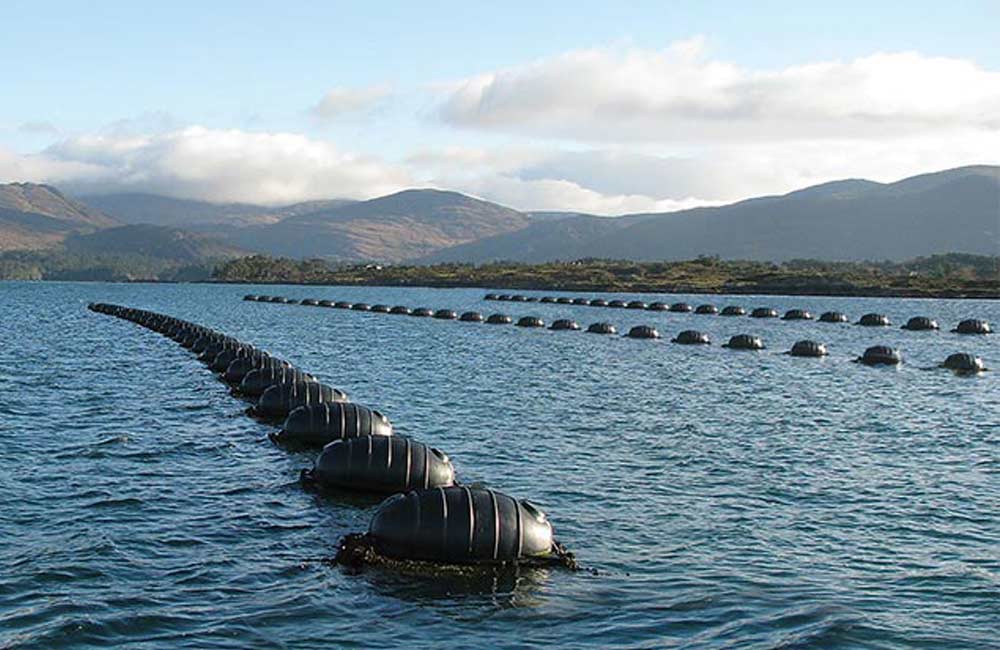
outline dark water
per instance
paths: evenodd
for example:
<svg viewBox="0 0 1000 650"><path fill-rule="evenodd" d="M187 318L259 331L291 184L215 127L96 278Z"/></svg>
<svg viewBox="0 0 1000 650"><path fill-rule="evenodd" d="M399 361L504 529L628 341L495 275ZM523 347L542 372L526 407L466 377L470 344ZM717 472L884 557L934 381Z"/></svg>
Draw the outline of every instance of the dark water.
<svg viewBox="0 0 1000 650"><path fill-rule="evenodd" d="M531 646L610 648L997 648L1000 612L1000 371L963 379L941 370L923 371L954 351L971 350L999 368L998 338L820 324L535 304L483 303L481 290L0 283L0 647L272 648L349 647L513 648ZM537 502L548 511L559 538L600 574L543 571L465 582L420 579L373 571L352 575L309 558L328 557L341 534L366 529L373 503L331 501L303 491L295 479L313 456L275 448L266 438L269 428L242 415L244 407L190 355L169 340L129 323L86 311L85 304L97 300L151 309L210 325L272 351L391 416L399 431L436 445L454 457L463 483L479 482ZM247 291L527 314L629 325L652 322L667 336L692 326L707 330L717 344L741 331L762 335L772 349L759 354L617 338L240 301ZM898 324L915 313L937 317L948 328L969 315L1000 323L1000 302L740 297L712 302L848 312L884 311ZM900 369L871 369L848 361L875 342L898 345L907 361ZM801 337L828 342L832 357L821 361L779 355Z"/></svg>

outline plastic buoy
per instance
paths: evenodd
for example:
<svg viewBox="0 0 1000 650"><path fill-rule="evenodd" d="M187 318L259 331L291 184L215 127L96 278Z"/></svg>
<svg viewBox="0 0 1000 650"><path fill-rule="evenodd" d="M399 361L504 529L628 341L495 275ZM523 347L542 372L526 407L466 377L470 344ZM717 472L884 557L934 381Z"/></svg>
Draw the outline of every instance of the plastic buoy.
<svg viewBox="0 0 1000 650"><path fill-rule="evenodd" d="M599 323L594 323L589 326L586 331L589 333L602 334L617 334L617 329L611 323L603 322L597 322Z"/></svg>
<svg viewBox="0 0 1000 650"><path fill-rule="evenodd" d="M453 320L458 318L458 314L454 311L449 309L439 309L433 313L433 318L440 319L449 320Z"/></svg>
<svg viewBox="0 0 1000 650"><path fill-rule="evenodd" d="M298 407L327 402L339 402L348 401L347 395L342 391L315 381L299 382L275 384L266 389L261 395L255 409L256 414L261 416L275 418L279 417L284 418L293 410Z"/></svg>
<svg viewBox="0 0 1000 650"><path fill-rule="evenodd" d="M918 316L909 319L900 329L915 331L938 330L939 328L938 322L928 317Z"/></svg>
<svg viewBox="0 0 1000 650"><path fill-rule="evenodd" d="M520 327L537 328L544 327L545 325L544 321L540 318L532 316L526 316L521 318L517 321L516 326Z"/></svg>
<svg viewBox="0 0 1000 650"><path fill-rule="evenodd" d="M789 320L813 320L813 315L809 311L801 309L793 309L786 311L781 320L791 321Z"/></svg>
<svg viewBox="0 0 1000 650"><path fill-rule="evenodd" d="M776 309L764 307L754 308L750 315L751 318L777 318L779 315Z"/></svg>
<svg viewBox="0 0 1000 650"><path fill-rule="evenodd" d="M402 305L393 306L390 310L389 314L404 315L411 315L411 310L407 307Z"/></svg>
<svg viewBox="0 0 1000 650"><path fill-rule="evenodd" d="M579 324L570 319L558 319L552 323L549 329L558 331L569 330L580 330Z"/></svg>
<svg viewBox="0 0 1000 650"><path fill-rule="evenodd" d="M802 340L796 342L789 351L790 356L803 357L820 357L827 356L828 352L825 345L811 340Z"/></svg>
<svg viewBox="0 0 1000 650"><path fill-rule="evenodd" d="M857 362L867 365L898 365L903 361L899 351L888 346L880 345L870 347L866 349L862 356L856 359Z"/></svg>
<svg viewBox="0 0 1000 650"><path fill-rule="evenodd" d="M862 316L858 322L858 325L870 327L887 327L891 325L891 323L888 317L882 314L874 313L869 313Z"/></svg>
<svg viewBox="0 0 1000 650"><path fill-rule="evenodd" d="M696 314L705 315L713 315L718 314L718 309L715 305L709 304L703 304L696 307L695 312Z"/></svg>
<svg viewBox="0 0 1000 650"><path fill-rule="evenodd" d="M987 370L981 358L969 353L955 353L948 356L940 366L954 371L958 373L977 373Z"/></svg>
<svg viewBox="0 0 1000 650"><path fill-rule="evenodd" d="M461 314L459 320L463 322L483 322L484 318L482 314L478 312L470 311Z"/></svg>
<svg viewBox="0 0 1000 650"><path fill-rule="evenodd" d="M499 313L494 313L489 316L486 321L487 324L509 324L513 322L512 317L508 315Z"/></svg>
<svg viewBox="0 0 1000 650"><path fill-rule="evenodd" d="M723 308L720 313L721 316L742 316L746 314L746 310L742 306L730 305Z"/></svg>
<svg viewBox="0 0 1000 650"><path fill-rule="evenodd" d="M687 303L681 302L670 304L669 311L673 312L684 313L688 313L693 311L692 306Z"/></svg>
<svg viewBox="0 0 1000 650"><path fill-rule="evenodd" d="M395 436L366 436L336 441L325 446L307 477L321 486L384 493L400 493L415 489L439 488L453 486L456 472L447 455L422 443L406 438Z"/></svg>
<svg viewBox="0 0 1000 650"><path fill-rule="evenodd" d="M761 350L765 349L764 341L759 337L747 334L739 334L731 337L728 342L721 347L740 350Z"/></svg>
<svg viewBox="0 0 1000 650"><path fill-rule="evenodd" d="M389 419L378 411L358 404L341 401L328 401L298 407L291 411L285 420L281 430L275 437L276 441L292 443L305 446L322 446L337 440L367 436L393 436L393 428Z"/></svg>
<svg viewBox="0 0 1000 650"><path fill-rule="evenodd" d="M627 338L644 339L659 339L660 335L656 328L646 325L638 325L633 327L632 327L626 335Z"/></svg>
<svg viewBox="0 0 1000 650"><path fill-rule="evenodd" d="M992 329L988 321L976 319L967 319L961 321L952 332L962 334L975 334L977 335L992 334Z"/></svg>
<svg viewBox="0 0 1000 650"><path fill-rule="evenodd" d="M818 321L825 323L845 323L849 322L848 316L842 313L835 311L828 311L821 314Z"/></svg>
<svg viewBox="0 0 1000 650"><path fill-rule="evenodd" d="M553 530L544 513L534 505L488 489L467 487L448 487L426 490L416 490L391 497L382 503L370 523L369 533L378 552L392 558L464 564L513 562L523 559L546 557L553 553Z"/></svg>
<svg viewBox="0 0 1000 650"><path fill-rule="evenodd" d="M693 330L684 330L677 335L671 342L680 344L691 345L709 345L711 342L709 335L706 333Z"/></svg>

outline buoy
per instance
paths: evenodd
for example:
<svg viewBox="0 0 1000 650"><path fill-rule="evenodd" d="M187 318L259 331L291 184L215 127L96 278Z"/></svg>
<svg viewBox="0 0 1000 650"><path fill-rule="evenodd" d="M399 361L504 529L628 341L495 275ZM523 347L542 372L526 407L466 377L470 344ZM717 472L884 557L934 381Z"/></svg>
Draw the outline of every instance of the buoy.
<svg viewBox="0 0 1000 650"><path fill-rule="evenodd" d="M390 313L390 306L383 304L376 304L371 307L371 311L377 313Z"/></svg>
<svg viewBox="0 0 1000 650"><path fill-rule="evenodd" d="M540 300L541 303L556 303L557 301L555 297L549 296L543 296Z"/></svg>
<svg viewBox="0 0 1000 650"><path fill-rule="evenodd" d="M510 301L512 297L508 294L501 294L499 295L498 295L497 299L501 301Z"/></svg>
<svg viewBox="0 0 1000 650"><path fill-rule="evenodd" d="M309 298L307 298L302 300L300 304L303 306L318 306L319 304L318 300Z"/></svg>
<svg viewBox="0 0 1000 650"><path fill-rule="evenodd" d="M483 315L478 312L472 311L461 313L459 320L463 322L483 322L484 318Z"/></svg>
<svg viewBox="0 0 1000 650"><path fill-rule="evenodd" d="M559 304L563 304L567 305L572 304L573 301L572 298L566 297L559 297L556 302Z"/></svg>
<svg viewBox="0 0 1000 650"><path fill-rule="evenodd" d="M969 353L953 353L947 357L941 366L959 373L975 373L982 372L987 370L981 358Z"/></svg>
<svg viewBox="0 0 1000 650"><path fill-rule="evenodd" d="M525 302L538 302L539 300L537 296L526 296L525 298Z"/></svg>
<svg viewBox="0 0 1000 650"><path fill-rule="evenodd" d="M638 325L633 327L632 327L626 335L627 338L644 339L660 339L660 334L654 327L646 325Z"/></svg>
<svg viewBox="0 0 1000 650"><path fill-rule="evenodd" d="M244 302L245 301L255 301L259 300L257 295L252 295L248 294L243 297Z"/></svg>
<svg viewBox="0 0 1000 650"><path fill-rule="evenodd" d="M371 305L364 303L356 303L352 306L352 310L359 311L364 311L366 312L371 311Z"/></svg>
<svg viewBox="0 0 1000 650"><path fill-rule="evenodd" d="M274 385L316 380L311 376L297 368L282 366L269 366L250 370L244 377L239 386L239 392L244 395L252 397L260 396L270 387Z"/></svg>
<svg viewBox="0 0 1000 650"><path fill-rule="evenodd" d="M992 329L988 321L976 319L967 319L961 321L956 328L951 331L954 333L979 335L992 334Z"/></svg>
<svg viewBox="0 0 1000 650"><path fill-rule="evenodd" d="M652 311L669 311L669 305L663 302L653 302L647 305L647 310Z"/></svg>
<svg viewBox="0 0 1000 650"><path fill-rule="evenodd" d="M352 309L353 305L352 303L345 301L339 301L335 303L334 307L340 309Z"/></svg>
<svg viewBox="0 0 1000 650"><path fill-rule="evenodd" d="M786 311L781 320L791 321L789 320L813 320L813 315L809 311L800 309L793 309Z"/></svg>
<svg viewBox="0 0 1000 650"><path fill-rule="evenodd" d="M759 337L746 334L739 334L731 337L727 343L721 346L727 348L741 350L761 350L765 349L764 341Z"/></svg>
<svg viewBox="0 0 1000 650"><path fill-rule="evenodd" d="M244 378L251 370L262 367L266 359L271 358L262 352L257 350L257 355L238 357L232 360L225 372L223 378L227 383L235 386L240 384Z"/></svg>
<svg viewBox="0 0 1000 650"><path fill-rule="evenodd" d="M752 310L750 314L750 318L776 318L779 316L778 311L772 308L760 307Z"/></svg>
<svg viewBox="0 0 1000 650"><path fill-rule="evenodd" d="M580 330L579 324L570 319L558 319L552 323L549 329L561 331L564 330Z"/></svg>
<svg viewBox="0 0 1000 650"><path fill-rule="evenodd" d="M821 314L818 321L825 323L845 323L849 322L848 316L842 313L835 311L828 311Z"/></svg>
<svg viewBox="0 0 1000 650"><path fill-rule="evenodd" d="M698 306L695 310L695 314L706 315L713 315L718 314L718 309L715 305L709 304L703 304Z"/></svg>
<svg viewBox="0 0 1000 650"><path fill-rule="evenodd" d="M326 445L316 460L313 469L303 477L321 486L382 493L399 493L411 490L449 487L454 484L455 470L448 456L436 449L407 438L395 436L367 436L335 441Z"/></svg>
<svg viewBox="0 0 1000 650"><path fill-rule="evenodd" d="M489 316L486 321L487 324L509 324L513 322L512 317L508 315L499 313L494 313Z"/></svg>
<svg viewBox="0 0 1000 650"><path fill-rule="evenodd" d="M327 308L331 308L335 306L335 305L334 301L330 300L320 300L318 304L319 304L319 306Z"/></svg>
<svg viewBox="0 0 1000 650"><path fill-rule="evenodd" d="M519 294L516 294L511 296L511 301L518 302L527 302L527 297L523 295Z"/></svg>
<svg viewBox="0 0 1000 650"><path fill-rule="evenodd" d="M285 418L291 411L300 406L306 406L326 402L339 402L348 401L347 395L342 391L315 381L298 381L290 383L281 383L270 386L261 394L255 409L256 414L264 417L275 418Z"/></svg>
<svg viewBox="0 0 1000 650"><path fill-rule="evenodd" d="M644 310L647 308L647 304L643 301L639 300L634 300L627 303L626 308L629 309L635 309Z"/></svg>
<svg viewBox="0 0 1000 650"><path fill-rule="evenodd" d="M590 325L586 331L589 333L602 334L617 334L617 329L611 323L603 322L598 322Z"/></svg>
<svg viewBox="0 0 1000 650"><path fill-rule="evenodd" d="M900 329L915 331L934 330L938 330L939 326L937 322L931 318L920 316L909 318L908 320Z"/></svg>
<svg viewBox="0 0 1000 650"><path fill-rule="evenodd" d="M742 316L746 314L746 311L743 307L734 305L730 305L723 308L720 313L721 316Z"/></svg>
<svg viewBox="0 0 1000 650"><path fill-rule="evenodd" d="M411 310L407 307L402 305L393 306L390 310L389 314L404 315L411 315Z"/></svg>
<svg viewBox="0 0 1000 650"><path fill-rule="evenodd" d="M595 307L607 307L608 305L607 300L599 298L595 298L590 300L590 306Z"/></svg>
<svg viewBox="0 0 1000 650"><path fill-rule="evenodd" d="M333 441L364 436L393 436L393 428L389 419L378 411L358 404L342 401L326 401L298 407L290 411L282 426L281 431L274 436L275 441L313 447L321 447Z"/></svg>
<svg viewBox="0 0 1000 650"><path fill-rule="evenodd" d="M378 553L391 558L464 564L495 564L551 556L554 544L552 527L542 511L532 504L486 488L456 487L416 490L392 496L381 504L370 523L369 532Z"/></svg>
<svg viewBox="0 0 1000 650"><path fill-rule="evenodd" d="M693 330L684 330L677 335L671 342L680 344L691 345L709 345L711 342L709 335L706 333Z"/></svg>
<svg viewBox="0 0 1000 650"><path fill-rule="evenodd" d="M616 299L608 302L606 307L615 308L627 308L627 303L622 300Z"/></svg>
<svg viewBox="0 0 1000 650"><path fill-rule="evenodd" d="M517 321L516 326L521 327L536 328L544 327L545 325L544 321L540 318L532 316L526 316L521 318Z"/></svg>
<svg viewBox="0 0 1000 650"><path fill-rule="evenodd" d="M458 318L458 314L454 311L449 309L440 309L435 311L432 318L438 319L449 320L453 320Z"/></svg>
<svg viewBox="0 0 1000 650"><path fill-rule="evenodd" d="M857 362L867 365L898 365L903 361L899 351L888 346L880 345L870 347L866 349L862 356L856 359Z"/></svg>
<svg viewBox="0 0 1000 650"><path fill-rule="evenodd" d="M871 327L887 327L891 325L891 323L888 317L882 314L874 313L868 313L861 317L857 324L862 326Z"/></svg>
<svg viewBox="0 0 1000 650"><path fill-rule="evenodd" d="M432 310L428 308L416 308L411 311L410 315L416 317L431 317L433 314Z"/></svg>
<svg viewBox="0 0 1000 650"><path fill-rule="evenodd" d="M498 299L498 298L497 294L493 293L488 293L484 296L484 300L494 301Z"/></svg>
<svg viewBox="0 0 1000 650"><path fill-rule="evenodd" d="M790 356L803 357L818 357L827 356L828 352L825 345L811 340L802 340L796 342L789 351Z"/></svg>
<svg viewBox="0 0 1000 650"><path fill-rule="evenodd" d="M673 312L686 313L692 312L693 310L692 306L687 303L682 302L678 302L670 305L669 311Z"/></svg>
<svg viewBox="0 0 1000 650"><path fill-rule="evenodd" d="M571 301L575 305L586 306L590 306L590 300L586 298L576 298Z"/></svg>

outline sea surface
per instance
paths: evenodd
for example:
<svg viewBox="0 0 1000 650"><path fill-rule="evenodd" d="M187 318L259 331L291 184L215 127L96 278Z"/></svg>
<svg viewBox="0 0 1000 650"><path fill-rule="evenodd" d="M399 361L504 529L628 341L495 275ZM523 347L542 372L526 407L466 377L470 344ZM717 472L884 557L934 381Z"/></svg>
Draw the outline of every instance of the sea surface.
<svg viewBox="0 0 1000 650"><path fill-rule="evenodd" d="M1000 325L1000 301L619 295L615 297L844 311L855 320L864 312L885 312L896 326L879 328L555 305L483 302L485 290L354 287L280 287L74 283L0 283L0 647L5 648L685 648L1000 648L1000 371L965 378L933 367L953 351L971 351L1000 370L1000 335L977 337L947 333L963 317L981 317ZM431 579L375 570L353 574L326 563L342 534L366 530L378 499L335 499L304 491L296 479L316 454L279 449L266 439L273 428L248 418L240 402L186 350L149 330L85 309L92 300L150 309L211 326L277 354L390 416L398 432L432 444L452 456L461 478L531 500L546 510L559 538L590 571L534 570L477 579ZM687 328L711 334L712 347L285 305L243 302L246 292L527 315L614 323L622 331L637 323L653 324L668 338ZM897 345L906 359L900 368L871 368L850 362L871 344ZM781 353L805 337L828 343L832 355L824 360L792 358ZM761 335L770 349L756 353L730 351L717 345L742 332ZM905 332L897 326L920 313L940 320L942 332Z"/></svg>

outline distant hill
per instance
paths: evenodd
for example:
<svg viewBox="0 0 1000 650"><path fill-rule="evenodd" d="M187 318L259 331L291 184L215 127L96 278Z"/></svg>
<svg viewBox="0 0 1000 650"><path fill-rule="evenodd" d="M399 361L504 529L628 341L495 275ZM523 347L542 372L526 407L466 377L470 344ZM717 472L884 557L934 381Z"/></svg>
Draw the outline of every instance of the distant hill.
<svg viewBox="0 0 1000 650"><path fill-rule="evenodd" d="M116 221L101 211L69 199L58 190L48 185L28 183L0 184L0 250L39 249L56 245L73 232L90 232L97 229L117 225Z"/></svg>
<svg viewBox="0 0 1000 650"><path fill-rule="evenodd" d="M431 264L453 262L477 262L500 261L539 262L574 259L572 251L636 223L648 217L604 217L577 214L556 216L552 213L545 213L542 219L538 220L519 230L437 251L414 262L422 264Z"/></svg>
<svg viewBox="0 0 1000 650"><path fill-rule="evenodd" d="M350 204L351 200L341 199L304 202L276 207L239 203L212 203L204 201L181 199L146 193L115 193L117 194L86 195L81 197L81 201L114 217L120 222L130 224L149 224L176 227L192 227L198 229L205 226L219 225L235 227L273 223L288 217Z"/></svg>
<svg viewBox="0 0 1000 650"><path fill-rule="evenodd" d="M197 263L209 260L219 260L248 255L247 251L229 245L213 237L198 233L192 233L179 229L147 224L139 224L110 228L87 234L72 235L65 240L64 249L69 253L77 255L135 255L183 263Z"/></svg>
<svg viewBox="0 0 1000 650"><path fill-rule="evenodd" d="M495 260L528 261L593 258L645 260L686 260L704 254L729 259L780 261L801 258L825 260L908 259L943 252L956 252L989 255L1000 254L1000 166L971 166L913 177L889 184L860 180L835 181L778 196L753 199L725 206L615 218L629 220L618 228L591 217L574 217L534 224L523 231L432 254L425 261L450 261L483 262Z"/></svg>
<svg viewBox="0 0 1000 650"><path fill-rule="evenodd" d="M273 255L301 258L316 257L347 261L372 260L395 262L421 257L438 250L496 235L520 230L531 223L531 218L525 213L454 192L426 189L418 189L289 217L277 223L232 231L234 244Z"/></svg>

